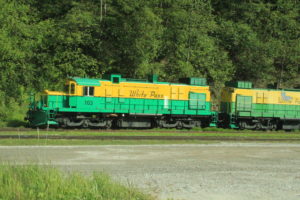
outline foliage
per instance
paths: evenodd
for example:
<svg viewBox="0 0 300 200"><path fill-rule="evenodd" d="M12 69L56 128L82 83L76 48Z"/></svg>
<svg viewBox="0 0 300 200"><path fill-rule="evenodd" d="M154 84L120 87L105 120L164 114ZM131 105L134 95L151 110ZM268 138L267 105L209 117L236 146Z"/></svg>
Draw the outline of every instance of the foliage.
<svg viewBox="0 0 300 200"><path fill-rule="evenodd" d="M142 193L132 188L127 188L114 182L105 174L94 174L89 179L80 174L76 173L70 173L65 175L60 171L52 167L41 167L34 165L25 166L1 165L0 166L0 199L13 200L17 200L38 199L43 200L58 199L62 200L67 199L83 199L89 200L96 199L100 200L113 199L121 199L140 200L145 199L149 200L153 198Z"/></svg>
<svg viewBox="0 0 300 200"><path fill-rule="evenodd" d="M260 86L265 86L269 83L278 83L280 87L294 87L299 84L300 76L300 67L299 63L300 59L300 34L299 17L300 5L298 1L290 0L279 0L271 1L267 0L261 1L234 1L236 0L222 1L219 0L214 3L215 10L218 14L219 30L216 35L221 40L221 44L229 53L230 57L234 64L236 69L236 73L233 79L239 79L250 80Z"/></svg>

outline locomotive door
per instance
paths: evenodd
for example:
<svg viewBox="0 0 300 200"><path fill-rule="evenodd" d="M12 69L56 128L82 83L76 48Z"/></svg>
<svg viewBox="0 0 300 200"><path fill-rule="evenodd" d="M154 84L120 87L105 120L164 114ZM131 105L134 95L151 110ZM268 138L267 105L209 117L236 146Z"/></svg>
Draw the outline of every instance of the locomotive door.
<svg viewBox="0 0 300 200"><path fill-rule="evenodd" d="M76 108L77 106L77 96L69 96L69 104L70 108Z"/></svg>
<svg viewBox="0 0 300 200"><path fill-rule="evenodd" d="M258 105L258 110L260 111L262 116L267 113L268 113L270 109L272 112L273 108L271 107L269 106L271 106L268 102L269 97L267 93L263 92L257 92L256 95L256 102L259 106Z"/></svg>
<svg viewBox="0 0 300 200"><path fill-rule="evenodd" d="M112 97L113 91L113 87L111 87L107 86L105 90L105 109L112 110L114 109L114 102Z"/></svg>
<svg viewBox="0 0 300 200"><path fill-rule="evenodd" d="M115 92L119 93L117 94L118 96L117 100L115 102L115 111L118 112L116 111L121 112L128 112L129 108L129 104L126 104L126 99L124 97L124 92L122 88L115 88Z"/></svg>
<svg viewBox="0 0 300 200"><path fill-rule="evenodd" d="M76 90L75 83L70 83L69 92L70 96L69 94L69 104L70 108L76 108L77 106L77 99L78 97L74 94L76 94Z"/></svg>
<svg viewBox="0 0 300 200"><path fill-rule="evenodd" d="M198 93L190 92L189 95L189 109L198 110L205 110L206 108L206 94L204 93Z"/></svg>
<svg viewBox="0 0 300 200"><path fill-rule="evenodd" d="M236 111L249 112L252 110L252 96L248 96L238 95L236 97Z"/></svg>
<svg viewBox="0 0 300 200"><path fill-rule="evenodd" d="M176 112L177 106L175 102L177 101L174 101L178 99L178 90L177 88L173 86L173 87L171 86L170 102L170 106L169 104L170 108L168 109L172 112L169 114L177 114Z"/></svg>
<svg viewBox="0 0 300 200"><path fill-rule="evenodd" d="M171 92L170 96L171 101L170 102L171 114L184 114L185 110L185 106L186 106L184 101L179 101L184 99L184 89L186 88L179 86L171 86Z"/></svg>

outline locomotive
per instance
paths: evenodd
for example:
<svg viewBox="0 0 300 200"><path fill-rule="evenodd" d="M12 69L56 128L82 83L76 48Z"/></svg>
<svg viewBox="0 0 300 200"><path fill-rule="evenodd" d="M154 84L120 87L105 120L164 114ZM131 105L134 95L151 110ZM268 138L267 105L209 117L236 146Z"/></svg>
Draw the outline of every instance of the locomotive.
<svg viewBox="0 0 300 200"><path fill-rule="evenodd" d="M278 130L282 129L287 130L300 129L300 90L292 89L270 89L252 88L252 82L243 82L239 81L234 83L228 83L226 87L222 89L221 96L221 105L219 113L219 126L231 128L268 130Z"/></svg>
<svg viewBox="0 0 300 200"><path fill-rule="evenodd" d="M30 126L35 127L53 125L64 127L74 127L109 128L113 127L122 128L150 128L154 127L171 128L186 128L216 126L217 122L217 112L211 110L211 99L209 86L206 83L206 79L200 78L189 78L181 79L179 83L159 82L157 75L152 75L146 80L124 78L117 74L112 74L103 76L103 79L92 79L75 77L67 79L64 92L52 91L45 90L39 101L32 100L27 116Z"/></svg>
<svg viewBox="0 0 300 200"><path fill-rule="evenodd" d="M205 78L192 77L179 79L178 83L161 82L156 75L148 76L148 79L136 79L124 78L118 74L109 74L100 79L94 79L74 77L68 78L65 84L65 91L51 91L45 90L38 101L32 98L26 118L31 127L56 126L60 127L119 128L174 128L217 127L247 129L274 130L283 129L287 130L300 129L300 90L264 89L252 88L252 83L242 81L227 83L221 92L220 110L212 110L212 101L210 88L207 84Z"/></svg>

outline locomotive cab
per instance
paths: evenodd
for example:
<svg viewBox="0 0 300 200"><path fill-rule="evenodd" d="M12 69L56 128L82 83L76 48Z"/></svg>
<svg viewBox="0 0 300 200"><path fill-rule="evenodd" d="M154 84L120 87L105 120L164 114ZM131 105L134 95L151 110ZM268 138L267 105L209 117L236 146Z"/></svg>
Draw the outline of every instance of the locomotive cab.
<svg viewBox="0 0 300 200"><path fill-rule="evenodd" d="M35 127L50 125L57 125L57 123L53 120L53 112L52 108L49 108L49 96L47 93L47 91L44 92L44 93L40 95L40 98L37 102L35 99L35 95L31 95L29 109L26 115L25 120L28 120L30 126Z"/></svg>
<svg viewBox="0 0 300 200"><path fill-rule="evenodd" d="M73 81L67 81L65 87L64 91L66 94L73 95L76 93L76 88L77 90L76 86L77 87L75 82Z"/></svg>
<svg viewBox="0 0 300 200"><path fill-rule="evenodd" d="M70 102L72 106L72 98L71 100L69 96L76 95L77 90L77 85L75 81L69 80L68 80L64 88L64 91L53 91L45 90L40 96L39 100L37 102L35 97L36 96L32 94L30 99L30 103L29 110L25 119L29 121L30 126L35 127L51 125L58 125L58 123L56 119L56 113L62 108L66 108L70 107Z"/></svg>

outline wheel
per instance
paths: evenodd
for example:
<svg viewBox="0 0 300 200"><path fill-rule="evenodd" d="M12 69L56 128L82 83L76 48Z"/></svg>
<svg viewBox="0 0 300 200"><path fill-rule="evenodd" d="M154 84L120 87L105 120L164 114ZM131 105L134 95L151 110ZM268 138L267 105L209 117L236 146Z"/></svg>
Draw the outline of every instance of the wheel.
<svg viewBox="0 0 300 200"><path fill-rule="evenodd" d="M196 127L201 128L202 126L202 125L201 121L194 121L194 127Z"/></svg>
<svg viewBox="0 0 300 200"><path fill-rule="evenodd" d="M105 127L106 129L110 129L112 126L112 121L111 120L107 120L106 123Z"/></svg>
<svg viewBox="0 0 300 200"><path fill-rule="evenodd" d="M247 124L245 121L240 121L239 124L239 128L240 130L244 130L246 128Z"/></svg>
<svg viewBox="0 0 300 200"><path fill-rule="evenodd" d="M181 121L178 121L176 128L178 129L182 129L183 127L183 125Z"/></svg>

